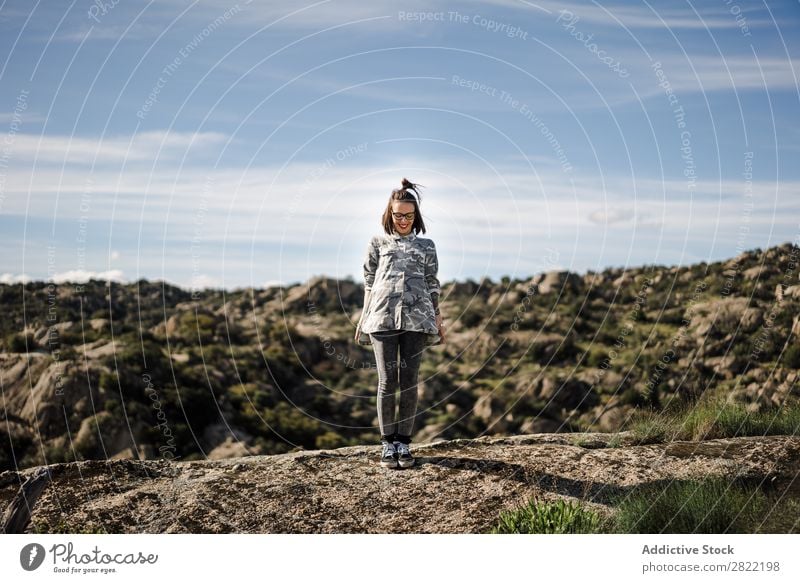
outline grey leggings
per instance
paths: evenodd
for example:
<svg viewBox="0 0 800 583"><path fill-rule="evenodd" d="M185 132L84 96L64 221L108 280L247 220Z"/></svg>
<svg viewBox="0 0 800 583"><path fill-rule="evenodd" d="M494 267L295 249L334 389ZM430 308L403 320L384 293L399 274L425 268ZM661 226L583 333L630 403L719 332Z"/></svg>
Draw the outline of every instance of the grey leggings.
<svg viewBox="0 0 800 583"><path fill-rule="evenodd" d="M416 412L418 398L417 387L418 375L422 353L424 348L425 334L421 332L405 330L392 330L370 333L379 377L378 382L377 407L379 424L382 437L391 436L396 433L405 438L410 438ZM395 422L395 392L400 387L399 413Z"/></svg>

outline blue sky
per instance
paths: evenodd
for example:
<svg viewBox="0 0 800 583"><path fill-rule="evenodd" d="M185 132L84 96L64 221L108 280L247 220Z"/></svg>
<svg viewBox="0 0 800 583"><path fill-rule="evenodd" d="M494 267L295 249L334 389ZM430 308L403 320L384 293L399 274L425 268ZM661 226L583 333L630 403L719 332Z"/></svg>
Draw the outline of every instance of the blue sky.
<svg viewBox="0 0 800 583"><path fill-rule="evenodd" d="M0 245L0 282L27 279L80 280L92 276L124 281L165 280L188 288L261 286L302 281L320 275L361 280L362 258L391 192L404 176L423 185L422 211L439 255L441 280L522 277L553 269L585 270L648 264L683 265L732 257L745 250L796 240L800 234L800 66L800 5L796 2L534 2L510 0L467 2L250 1L124 0L57 2L0 2Z"/></svg>

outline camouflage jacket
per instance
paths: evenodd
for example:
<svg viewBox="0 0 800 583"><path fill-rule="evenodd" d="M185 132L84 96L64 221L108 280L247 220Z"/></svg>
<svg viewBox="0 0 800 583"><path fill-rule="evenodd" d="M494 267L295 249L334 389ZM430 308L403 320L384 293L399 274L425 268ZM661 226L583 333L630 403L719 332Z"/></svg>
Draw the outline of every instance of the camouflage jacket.
<svg viewBox="0 0 800 583"><path fill-rule="evenodd" d="M438 279L438 260L434 242L430 239L418 237L413 231L405 236L394 233L390 235L375 235L370 241L363 267L365 283L365 291L370 290L369 306L365 306L361 318L361 331L357 342L362 345L372 345L369 333L385 330L404 330L421 331L426 334L425 347L441 343L438 332L431 294L440 294L440 283Z"/></svg>

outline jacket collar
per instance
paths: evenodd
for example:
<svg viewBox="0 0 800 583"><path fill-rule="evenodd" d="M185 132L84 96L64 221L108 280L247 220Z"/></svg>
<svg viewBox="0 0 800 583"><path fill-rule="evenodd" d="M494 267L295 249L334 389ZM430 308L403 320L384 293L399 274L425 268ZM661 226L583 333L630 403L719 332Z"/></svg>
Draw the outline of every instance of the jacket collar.
<svg viewBox="0 0 800 583"><path fill-rule="evenodd" d="M409 233L410 234L404 236L394 232L390 235L391 238L395 240L404 240L411 241L415 240L416 236L416 235L413 230Z"/></svg>

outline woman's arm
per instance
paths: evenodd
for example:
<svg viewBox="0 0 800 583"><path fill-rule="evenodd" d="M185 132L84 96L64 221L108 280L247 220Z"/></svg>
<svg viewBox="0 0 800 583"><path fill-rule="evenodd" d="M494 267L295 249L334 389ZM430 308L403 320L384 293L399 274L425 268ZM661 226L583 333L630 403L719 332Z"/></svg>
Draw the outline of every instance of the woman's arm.
<svg viewBox="0 0 800 583"><path fill-rule="evenodd" d="M425 279L427 286L436 315L440 313L438 302L441 291L438 276L438 258L435 245L431 240L431 246L426 254L425 273Z"/></svg>
<svg viewBox="0 0 800 583"><path fill-rule="evenodd" d="M441 292L441 288L438 276L438 258L435 245L431 240L431 249L426 254L425 279L434 309L436 323L442 343L446 343L445 328L439 306L439 297Z"/></svg>
<svg viewBox="0 0 800 583"><path fill-rule="evenodd" d="M376 274L379 259L378 250L375 244L375 238L373 237L369 242L368 247L363 265L363 272L365 283L364 288L366 292L371 290L373 285ZM365 307L367 305L365 300Z"/></svg>
<svg viewBox="0 0 800 583"><path fill-rule="evenodd" d="M359 324L360 324L368 308L370 300L371 292L371 290L365 290L363 309L362 308L361 316L359 320Z"/></svg>
<svg viewBox="0 0 800 583"><path fill-rule="evenodd" d="M371 295L371 292L374 281L378 263L378 251L374 244L374 238L370 240L363 265L363 270L365 283L364 290L365 290L363 307L361 313L355 332L355 339L358 340L360 329L364 316L368 309Z"/></svg>
<svg viewBox="0 0 800 583"><path fill-rule="evenodd" d="M431 293L430 295L432 303L434 307L434 312L437 316L438 315L440 314L440 310L438 304L439 293Z"/></svg>

